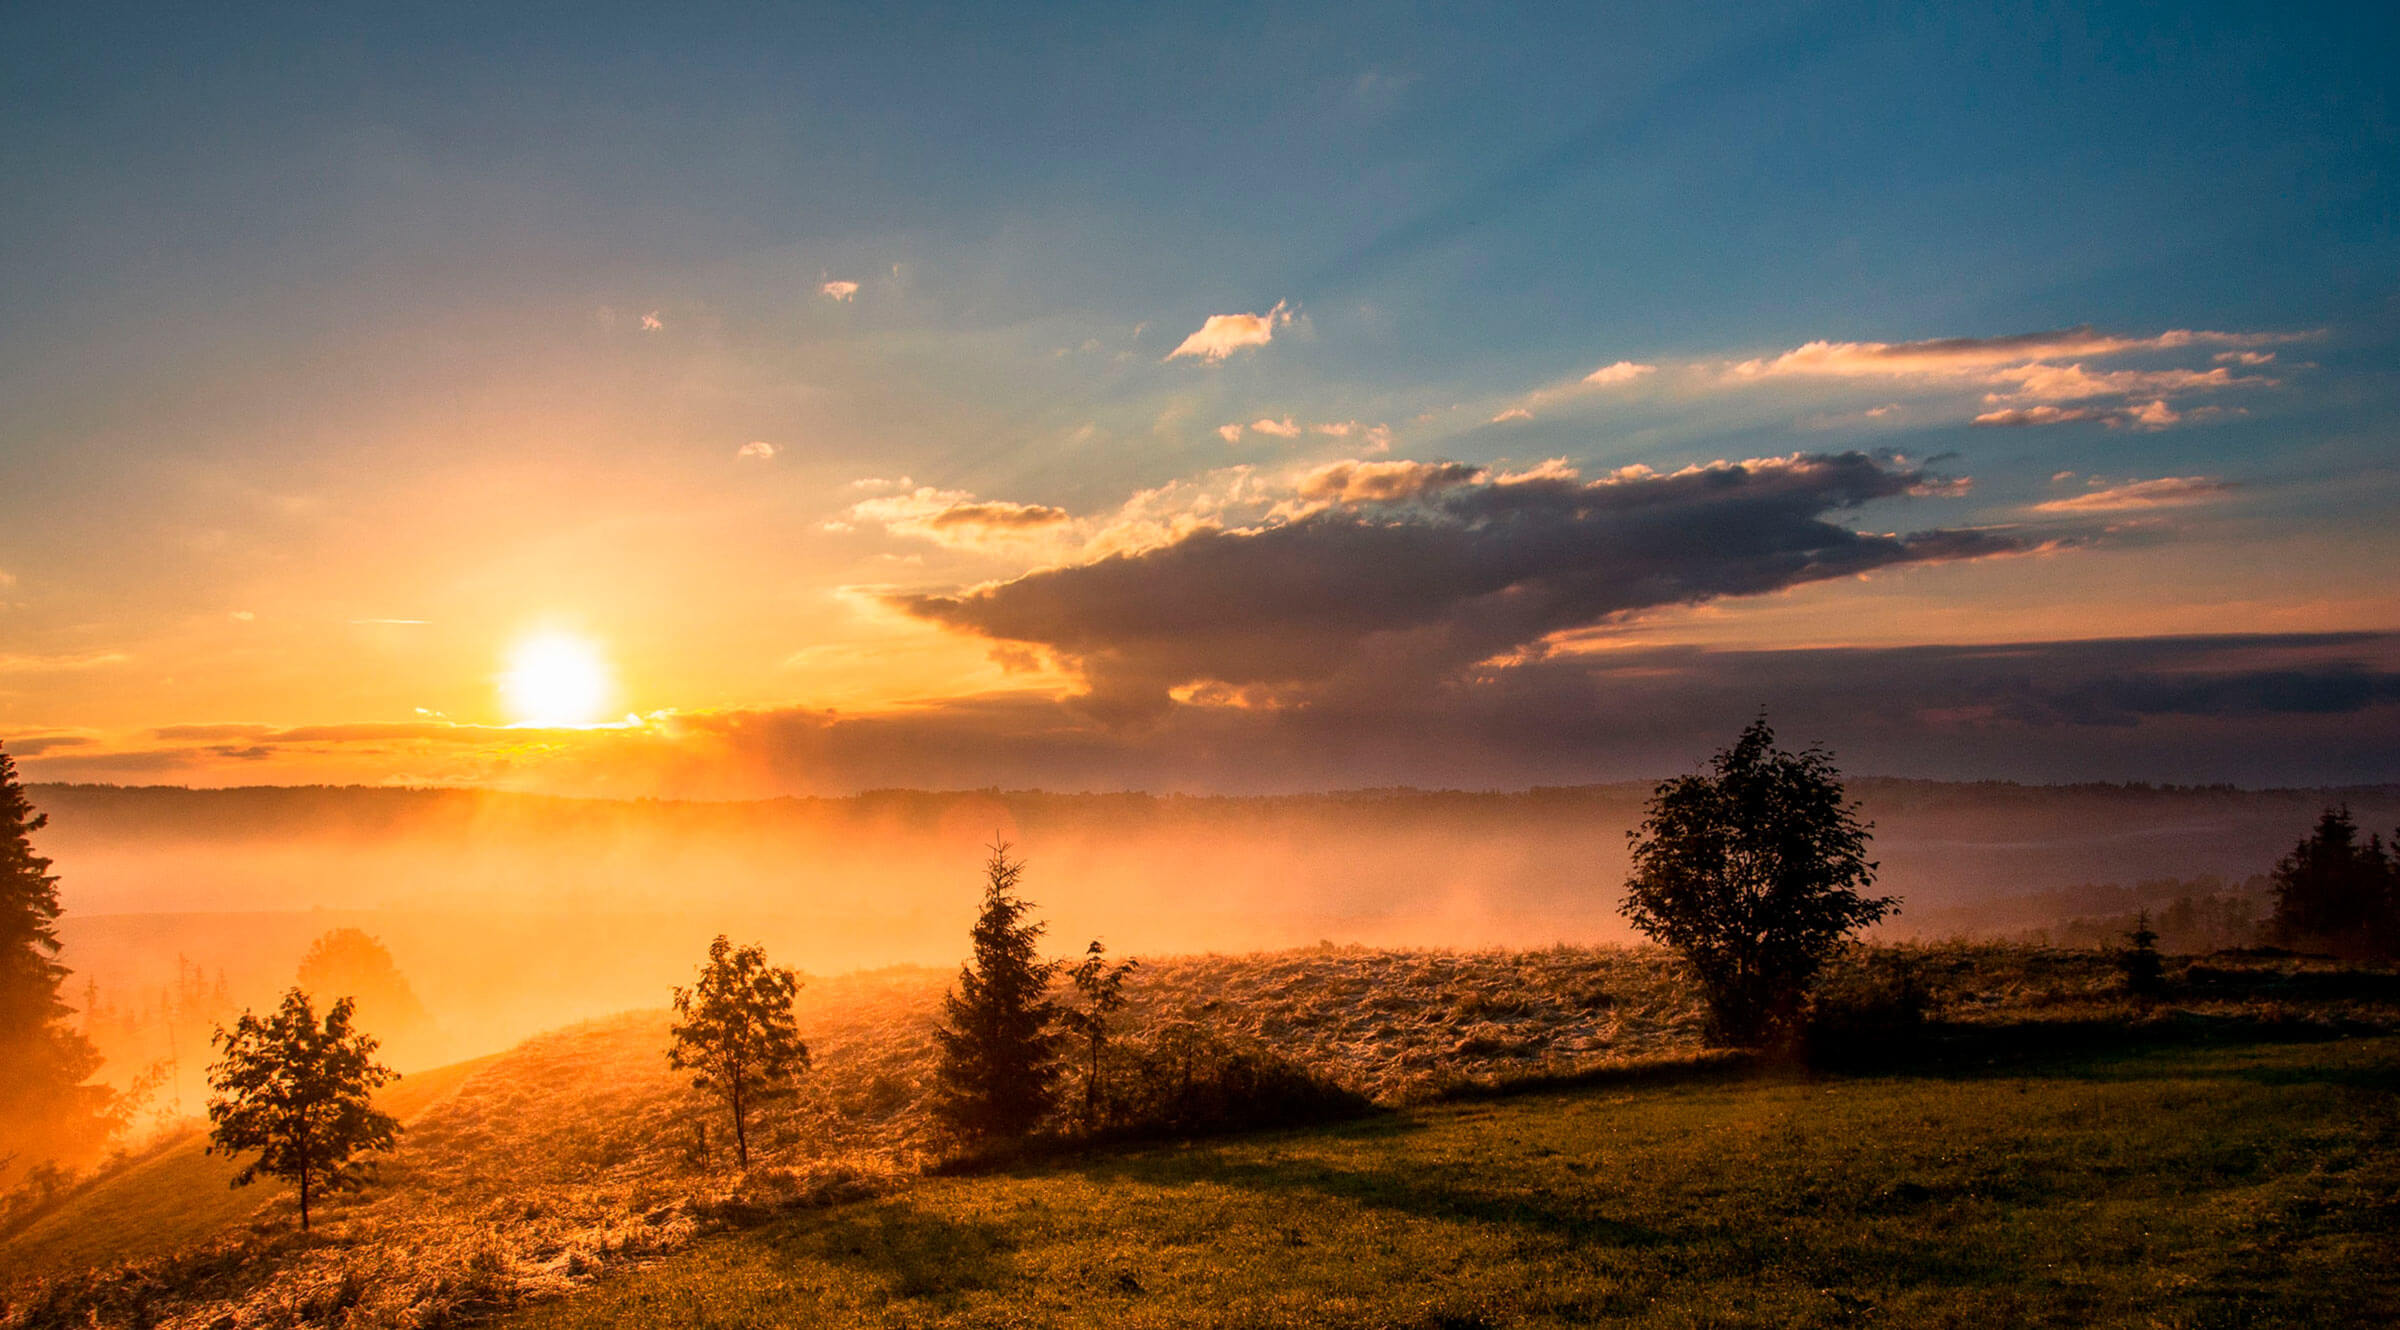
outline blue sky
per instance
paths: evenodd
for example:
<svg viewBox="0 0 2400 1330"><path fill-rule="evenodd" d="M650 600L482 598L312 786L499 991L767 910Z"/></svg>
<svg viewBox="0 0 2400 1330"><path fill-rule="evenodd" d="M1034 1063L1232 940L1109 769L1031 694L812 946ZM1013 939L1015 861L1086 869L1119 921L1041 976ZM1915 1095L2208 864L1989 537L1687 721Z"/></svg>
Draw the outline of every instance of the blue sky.
<svg viewBox="0 0 2400 1330"><path fill-rule="evenodd" d="M2242 779L2263 736L2288 735L2275 779L2400 779L2392 742L2331 753L2308 726L2395 738L2394 411L2400 350L2395 18L2386 7L1901 6L864 9L150 10L24 5L0 18L0 395L0 727L39 775L196 780L341 777L577 783L590 773L501 751L494 664L522 633L555 626L592 643L636 729L580 740L691 755L608 759L651 778L720 761L783 789L862 781L1219 785L1231 777L1179 763L1178 726L1219 727L1266 772L1294 771L1298 712L1397 715L1344 681L1427 630L1490 646L1477 600L1363 625L1296 674L1258 675L1245 648L1149 653L1064 590L1112 555L1216 623L1227 595L1193 533L1346 530L1519 521L1387 471L1379 489L1328 485L1330 466L1465 463L1469 498L1547 465L1585 487L1618 471L1863 452L1911 482L1810 500L1845 532L2004 532L1837 579L1820 543L1773 552L1811 571L1736 575L1717 560L1748 527L1674 508L1713 570L1660 599L1581 593L1490 658L1408 654L1411 699L1467 696L1501 670L1583 670L1605 650L1698 650L1683 730L1612 748L1608 708L1545 694L1585 756L1518 763L1486 724L1472 771L1405 754L1289 777L1300 784L1630 775L1714 742L1722 671L1791 665L1760 697L1895 772L2032 776ZM2110 666L2082 648L2031 672L2043 698L2198 670L2253 701L2080 719L1926 674L1913 716L1853 726L1790 652L2120 640ZM1002 770L819 755L813 767L701 745L832 712L878 724L1071 733L1074 757ZM1337 606L1405 599L1439 579L1320 556L1327 601L1243 621L1295 641ZM925 605L1035 577L1062 595L1037 636ZM1135 656L1167 672L1139 723L1090 704L1098 678ZM1265 332L1211 355L1170 353L1236 315ZM2239 683L2278 672L2317 681L2297 711ZM2282 634L2194 659L2192 637ZM1585 565L1470 593L1512 597Z"/></svg>

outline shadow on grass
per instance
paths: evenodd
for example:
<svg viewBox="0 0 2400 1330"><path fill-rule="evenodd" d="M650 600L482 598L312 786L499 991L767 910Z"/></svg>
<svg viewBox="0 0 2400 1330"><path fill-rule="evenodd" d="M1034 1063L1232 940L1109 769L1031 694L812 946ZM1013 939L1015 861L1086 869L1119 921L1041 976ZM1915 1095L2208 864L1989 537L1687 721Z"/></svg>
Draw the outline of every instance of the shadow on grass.
<svg viewBox="0 0 2400 1330"><path fill-rule="evenodd" d="M997 1224L956 1220L921 1210L906 1200L873 1201L827 1212L803 1225L786 1226L773 1240L779 1255L793 1260L816 1259L832 1266L859 1270L878 1280L893 1298L927 1301L945 1307L957 1305L966 1294L992 1288L1015 1277L1015 1241Z"/></svg>
<svg viewBox="0 0 2400 1330"><path fill-rule="evenodd" d="M2320 1083L2370 1088L2400 1088L2400 1068L2344 1066L2319 1059L2306 1066L2270 1067L2153 1060L2147 1054L2319 1044L2354 1036L2389 1034L2387 1030L2307 1020L2208 1015L2170 1010L2134 1022L2106 1019L2005 1022L1933 1022L1908 1041L1817 1056L1815 1069L1834 1073L1958 1080L2027 1075L2090 1081L2181 1079L2243 1079L2272 1084Z"/></svg>
<svg viewBox="0 0 2400 1330"><path fill-rule="evenodd" d="M1539 1188L1531 1192L1484 1185L1462 1176L1459 1169L1392 1164L1371 1170L1347 1167L1318 1156L1253 1155L1230 1157L1225 1151L1208 1151L1124 1153L1088 1159L1071 1171L1096 1182L1172 1188L1204 1184L1276 1196L1316 1197L1425 1219L1458 1220L1541 1231L1587 1245L1619 1247L1650 1246L1675 1240L1659 1230L1610 1217L1601 1210L1602 1196L1588 1190L1565 1196ZM1422 1128L1405 1118L1311 1133L1313 1142L1375 1140Z"/></svg>

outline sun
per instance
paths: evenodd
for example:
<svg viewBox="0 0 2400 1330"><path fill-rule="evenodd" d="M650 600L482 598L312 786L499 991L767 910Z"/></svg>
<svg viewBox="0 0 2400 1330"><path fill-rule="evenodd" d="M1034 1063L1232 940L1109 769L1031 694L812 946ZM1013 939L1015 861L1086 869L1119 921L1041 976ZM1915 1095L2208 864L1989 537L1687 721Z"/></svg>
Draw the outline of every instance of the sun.
<svg viewBox="0 0 2400 1330"><path fill-rule="evenodd" d="M509 711L516 724L549 727L572 727L590 725L604 718L614 688L609 671L596 646L585 640L559 632L543 632L520 639L511 649L499 685Z"/></svg>

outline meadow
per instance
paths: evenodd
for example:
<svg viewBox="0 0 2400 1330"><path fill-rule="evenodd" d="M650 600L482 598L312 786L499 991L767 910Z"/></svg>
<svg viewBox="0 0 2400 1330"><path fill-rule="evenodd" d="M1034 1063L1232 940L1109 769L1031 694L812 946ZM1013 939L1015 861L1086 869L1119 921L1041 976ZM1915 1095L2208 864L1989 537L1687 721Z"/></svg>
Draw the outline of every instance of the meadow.
<svg viewBox="0 0 2400 1330"><path fill-rule="evenodd" d="M757 1167L735 1176L717 1117L665 1067L666 1013L637 1012L557 1030L495 1057L402 1080L386 1101L408 1126L375 1187L326 1208L315 1234L296 1233L287 1194L223 1189L228 1167L188 1136L127 1162L0 1241L8 1325L425 1326L524 1311L539 1323L1032 1322L1534 1324L1600 1315L1832 1324L1872 1302L1916 1321L2085 1318L2168 1296L2170 1267L2199 1282L2174 1296L2192 1324L2239 1323L2244 1298L2287 1311L2336 1274L2373 1293L2360 1245L2395 1216L2393 1074L2400 992L2391 973L2244 955L2182 965L2166 1004L2135 1003L2098 952L1956 945L1862 950L1834 989L1905 971L1939 1013L1907 1049L1889 1032L1853 1041L1850 1076L1757 1066L1702 1049L1700 1006L1675 963L1658 950L1594 948L1461 952L1323 946L1285 953L1145 959L1130 989L1129 1030L1190 1023L1273 1050L1373 1102L1369 1116L1303 1132L1108 1151L960 1172L923 1109L934 1068L928 1030L949 972L909 967L812 980L798 1012L816 1059L800 1099L767 1123ZM2252 1250L2234 1301L2216 1266ZM1773 1290L1753 1311L1728 1300Z"/></svg>

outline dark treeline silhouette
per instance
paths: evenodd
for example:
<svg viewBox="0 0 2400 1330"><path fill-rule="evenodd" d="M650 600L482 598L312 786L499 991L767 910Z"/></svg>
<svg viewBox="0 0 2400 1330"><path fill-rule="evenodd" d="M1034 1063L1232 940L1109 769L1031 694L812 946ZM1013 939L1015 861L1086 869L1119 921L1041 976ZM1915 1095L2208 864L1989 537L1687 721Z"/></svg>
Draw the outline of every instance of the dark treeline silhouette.
<svg viewBox="0 0 2400 1330"><path fill-rule="evenodd" d="M2269 939L2278 945L2328 951L2348 957L2388 959L2400 954L2400 869L2380 836L2372 834L2362 844L2348 807L2326 808L2312 831L2278 862L2270 878L2275 910L2266 925Z"/></svg>

